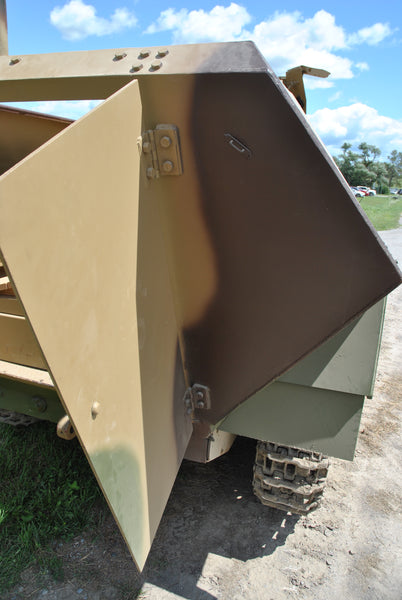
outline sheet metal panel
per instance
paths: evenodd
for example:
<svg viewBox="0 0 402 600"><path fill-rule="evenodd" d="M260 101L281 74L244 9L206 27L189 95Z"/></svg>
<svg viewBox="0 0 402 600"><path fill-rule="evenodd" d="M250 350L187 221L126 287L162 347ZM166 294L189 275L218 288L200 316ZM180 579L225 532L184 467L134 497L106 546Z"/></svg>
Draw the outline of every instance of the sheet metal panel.
<svg viewBox="0 0 402 600"><path fill-rule="evenodd" d="M249 399L227 416L220 425L221 430L244 436L312 450L348 460L353 460L356 441L358 436L360 422L364 399L363 396L287 383L275 382Z"/></svg>
<svg viewBox="0 0 402 600"><path fill-rule="evenodd" d="M362 395L371 396L373 391L381 338L386 302L382 300L345 328L306 357L278 380L285 382L292 383Z"/></svg>
<svg viewBox="0 0 402 600"><path fill-rule="evenodd" d="M58 393L70 417L100 484L139 567L143 566L191 432L191 423L183 404L184 387L172 299L157 206L146 194L140 194L141 178L137 138L142 130L142 108L137 82L133 82L28 157L0 179L0 246L15 288L41 347ZM98 403L98 415L93 419L94 402Z"/></svg>
<svg viewBox="0 0 402 600"><path fill-rule="evenodd" d="M101 99L105 98L134 79L152 79L160 76L191 75L204 72L251 72L266 71L268 65L252 41L239 42L194 44L171 46L161 51L161 47L124 48L100 50L28 55L19 55L18 63L11 63L9 57L0 57L0 101L48 100Z"/></svg>
<svg viewBox="0 0 402 600"><path fill-rule="evenodd" d="M71 120L45 115L22 109L16 109L0 105L0 174L5 172L14 165L66 127L71 123Z"/></svg>
<svg viewBox="0 0 402 600"><path fill-rule="evenodd" d="M38 345L29 323L24 317L12 314L0 313L0 360L42 369L46 369L46 365L40 348Z"/></svg>
<svg viewBox="0 0 402 600"><path fill-rule="evenodd" d="M153 184L156 195L159 188L179 328L184 367L189 382L207 385L211 389L212 409L198 412L202 419L214 424L256 392L280 376L377 302L401 282L400 273L327 152L310 128L304 115L277 78L267 69L266 73L205 74L141 79L145 124L172 121L179 127L184 169L184 176Z"/></svg>

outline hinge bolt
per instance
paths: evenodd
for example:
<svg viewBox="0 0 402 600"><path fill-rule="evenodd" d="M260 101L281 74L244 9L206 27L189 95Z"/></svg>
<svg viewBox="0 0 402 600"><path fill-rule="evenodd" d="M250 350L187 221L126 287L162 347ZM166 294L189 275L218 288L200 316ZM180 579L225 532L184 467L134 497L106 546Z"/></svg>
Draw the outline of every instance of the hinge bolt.
<svg viewBox="0 0 402 600"><path fill-rule="evenodd" d="M163 136L160 140L160 144L163 148L167 148L170 147L171 143L171 138L168 136Z"/></svg>
<svg viewBox="0 0 402 600"><path fill-rule="evenodd" d="M146 171L147 178L152 179L156 178L156 170L152 167L148 167Z"/></svg>
<svg viewBox="0 0 402 600"><path fill-rule="evenodd" d="M168 160L167 160L163 162L162 167L163 171L166 173L170 173L173 169L173 165L172 161Z"/></svg>

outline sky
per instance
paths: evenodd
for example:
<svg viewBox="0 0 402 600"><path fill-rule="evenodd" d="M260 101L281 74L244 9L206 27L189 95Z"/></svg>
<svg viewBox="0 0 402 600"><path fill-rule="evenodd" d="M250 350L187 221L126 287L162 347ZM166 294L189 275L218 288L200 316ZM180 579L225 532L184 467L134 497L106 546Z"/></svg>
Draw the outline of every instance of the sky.
<svg viewBox="0 0 402 600"><path fill-rule="evenodd" d="M277 75L284 75L287 69L301 64L326 69L332 73L328 79L306 78L308 119L331 153L338 155L343 142L352 143L354 150L362 142L377 145L382 153L380 158L384 161L393 149L402 151L402 0L394 0L280 1L243 1L171 0L167 2L144 0L44 0L35 3L21 0L7 0L9 55L112 48L158 46L172 44L253 40ZM43 112L78 118L95 103L48 103L30 106Z"/></svg>

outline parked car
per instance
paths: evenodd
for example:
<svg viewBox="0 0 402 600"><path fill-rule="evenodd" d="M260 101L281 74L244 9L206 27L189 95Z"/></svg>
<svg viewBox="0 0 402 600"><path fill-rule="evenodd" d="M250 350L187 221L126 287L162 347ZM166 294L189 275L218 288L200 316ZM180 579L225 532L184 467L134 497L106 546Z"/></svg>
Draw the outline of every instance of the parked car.
<svg viewBox="0 0 402 600"><path fill-rule="evenodd" d="M350 189L351 189L355 197L364 197L365 195L365 193L357 188L353 186L352 185Z"/></svg>
<svg viewBox="0 0 402 600"><path fill-rule="evenodd" d="M357 189L361 190L366 196L372 196L376 195L376 191L375 190L365 186L357 186Z"/></svg>

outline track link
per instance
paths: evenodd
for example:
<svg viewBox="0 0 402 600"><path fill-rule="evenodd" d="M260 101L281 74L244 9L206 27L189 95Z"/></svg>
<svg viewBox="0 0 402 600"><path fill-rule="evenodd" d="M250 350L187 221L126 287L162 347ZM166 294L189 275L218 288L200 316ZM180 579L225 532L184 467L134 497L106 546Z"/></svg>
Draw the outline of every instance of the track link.
<svg viewBox="0 0 402 600"><path fill-rule="evenodd" d="M305 515L316 508L325 486L325 480L328 472L329 462L327 457L319 453L298 448L281 445L269 442L258 441L257 446L253 482L253 490L255 494L263 504L277 509L296 514Z"/></svg>
<svg viewBox="0 0 402 600"><path fill-rule="evenodd" d="M38 421L39 419L24 414L11 411L4 409L0 409L0 422L6 423L15 426L27 426Z"/></svg>

